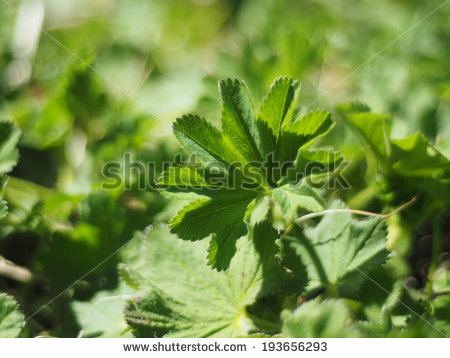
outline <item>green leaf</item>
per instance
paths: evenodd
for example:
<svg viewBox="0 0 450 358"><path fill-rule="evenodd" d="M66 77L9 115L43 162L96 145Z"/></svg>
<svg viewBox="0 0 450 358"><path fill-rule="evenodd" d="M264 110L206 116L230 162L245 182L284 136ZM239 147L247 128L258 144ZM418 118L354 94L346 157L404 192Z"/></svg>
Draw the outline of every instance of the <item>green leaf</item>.
<svg viewBox="0 0 450 358"><path fill-rule="evenodd" d="M387 157L390 151L389 144L389 137L392 119L389 115L382 114L370 113L368 108L363 105L359 105L362 107L349 107L344 105L338 107L338 110L342 115L346 123L350 125L360 137L365 145L381 160Z"/></svg>
<svg viewBox="0 0 450 358"><path fill-rule="evenodd" d="M52 239L48 247L40 252L38 258L39 267L49 280L49 287L52 293L57 293L64 289L76 280L86 274L86 269L90 270L89 276L84 281L92 282L106 276L115 269L118 259L117 255L113 255L131 236L132 230L126 230L128 225L133 226L131 218L127 220L124 209L117 200L105 191L98 191L90 194L83 199L80 205L80 213L81 219L79 223L73 227L64 227L52 233ZM101 265L97 264L111 255L112 256Z"/></svg>
<svg viewBox="0 0 450 358"><path fill-rule="evenodd" d="M282 162L294 161L300 148L301 149L305 149L312 144L315 140L329 132L335 124L329 112L321 110L308 113L304 116L293 121L287 122L282 126L281 139L279 151L277 158Z"/></svg>
<svg viewBox="0 0 450 358"><path fill-rule="evenodd" d="M337 109L346 123L351 128L352 128L372 156L372 160L374 160L379 169L386 170L388 163L388 157L390 156L391 150L389 138L391 127L392 119L389 115L370 113L369 108L363 105L340 105Z"/></svg>
<svg viewBox="0 0 450 358"><path fill-rule="evenodd" d="M246 314L246 307L254 303L256 299L279 284L279 273L274 256L276 249L275 244L276 232L267 226L256 229L257 235L263 235L254 239L256 246L250 239L244 238L238 242L237 253L233 258L231 268L223 273L212 270L205 265L204 253L206 246L204 241L188 242L176 239L164 226L159 226L147 232L140 234L124 249L123 255L127 269L127 277L132 276L134 281L147 290L142 299L138 298L129 302L125 311L125 317L136 337L238 337L245 336L256 329L252 319Z"/></svg>
<svg viewBox="0 0 450 358"><path fill-rule="evenodd" d="M391 118L389 116L382 114L369 113L363 112L365 113L354 113L349 115L349 118L359 134L370 149L380 161L384 161L389 154L390 151L389 138Z"/></svg>
<svg viewBox="0 0 450 358"><path fill-rule="evenodd" d="M321 288L325 288L340 295L347 296L356 294L365 279L370 266L384 263L388 257L388 252L385 248L387 231L383 220L374 218L357 221L353 220L349 213L329 213L322 219L318 225L312 228L308 227L303 230L296 230L295 234L284 236L282 240L286 250L291 250L303 263L307 270L309 281L306 290L308 294L315 292ZM332 208L344 208L343 204L336 204Z"/></svg>
<svg viewBox="0 0 450 358"><path fill-rule="evenodd" d="M300 207L304 208L309 211L319 211L324 209L324 201L313 188L304 183L299 186L285 185L272 191L272 196L274 199L280 206L284 214L291 219L295 219L297 210Z"/></svg>
<svg viewBox="0 0 450 358"><path fill-rule="evenodd" d="M259 189L258 185L250 179L245 179L246 177L239 171L232 167L227 168L220 166L209 165L201 168L191 166L171 167L162 174L158 181L158 185L159 189L167 193L195 193L197 196L192 196L193 199L198 199L198 195L210 197L215 197L219 195L234 195L234 192L245 191L254 193L251 195L257 195L259 191L253 190L240 190L245 188L246 183L252 183L249 185Z"/></svg>
<svg viewBox="0 0 450 358"><path fill-rule="evenodd" d="M195 200L182 209L173 219L170 225L173 232L183 239L194 241L210 237L210 244L208 250L208 263L218 270L227 269L236 250L236 241L248 232L248 225L252 226L264 220L269 211L270 201L263 198L272 196L278 201L288 217L293 217L299 205L308 210L323 209L322 200L316 192L310 188L278 188L286 183L280 182L281 171L293 166L292 162L286 163L266 160L266 155L271 154L270 158L277 160L279 150L288 150L290 154L284 156L293 162L299 153L291 174L295 179L299 170L309 170L308 175L315 169L308 166L308 161L316 166L320 164L322 172L334 170L342 159L338 154L332 160L330 152L298 152L308 146L317 138L330 130L334 122L329 112L317 111L307 115L296 121L290 121L299 93L299 84L291 79L281 78L275 82L263 103L257 119L254 113L252 103L247 88L243 82L229 79L218 83L223 103L222 118L223 134L199 116L189 115L179 118L174 125L174 132L181 144L192 154L199 158L204 166L178 167L171 168L163 174L159 181L159 185L169 196L178 195L186 199ZM195 195L186 195L187 191ZM204 197L199 199L195 194ZM283 148L283 141L287 142Z"/></svg>
<svg viewBox="0 0 450 358"><path fill-rule="evenodd" d="M223 103L222 116L222 126L224 135L230 144L235 148L236 152L240 153L244 163L253 162L260 162L262 159L261 147L262 148L260 135L257 126L253 107L247 87L242 81L229 79L219 82L219 87Z"/></svg>
<svg viewBox="0 0 450 358"><path fill-rule="evenodd" d="M20 126L24 131L23 142L29 147L44 149L64 145L73 135L75 127L74 123L76 118L77 124L81 125L87 129L87 123L91 123L93 118L97 119L103 116L108 103L108 111L116 104L112 102L107 102L104 86L96 74L91 71L94 58L80 53L82 60L74 58L66 63L62 72L57 77L58 81L51 86L46 93L46 100L38 108L16 118Z"/></svg>
<svg viewBox="0 0 450 358"><path fill-rule="evenodd" d="M197 159L204 163L219 162L232 163L241 159L234 152L234 150L224 139L221 133L213 126L204 119L196 115L190 114L177 119L173 126L173 130L176 137L189 153L194 154Z"/></svg>
<svg viewBox="0 0 450 358"><path fill-rule="evenodd" d="M335 171L343 161L343 158L339 152L324 150L299 150L293 166L288 168L285 178L282 182L297 183L302 179L312 175L320 175L329 173Z"/></svg>
<svg viewBox="0 0 450 358"><path fill-rule="evenodd" d="M450 322L450 294L446 293L448 294L443 294L439 296L438 296L431 302L433 310L433 315L441 319L447 320L449 324Z"/></svg>
<svg viewBox="0 0 450 358"><path fill-rule="evenodd" d="M219 270L223 270L228 268L230 261L236 250L236 242L241 236L245 235L247 230L244 222L243 222L248 206L255 196L255 191L235 191L232 196L227 194L214 197L214 199L201 199L190 204L181 210L172 220L170 224L173 233L186 240L196 241L207 237L211 235L210 245L208 249L208 263Z"/></svg>
<svg viewBox="0 0 450 358"><path fill-rule="evenodd" d="M24 317L22 313L20 312L19 307L12 297L4 293L0 293L0 338L14 338L18 337L22 330L25 324Z"/></svg>
<svg viewBox="0 0 450 358"><path fill-rule="evenodd" d="M75 301L70 304L75 314L78 324L80 327L79 337L111 338L116 337L126 337L132 335L127 330L128 327L123 316L123 308L125 304L137 291L121 283L118 288L108 291L100 291L96 294L88 301Z"/></svg>
<svg viewBox="0 0 450 358"><path fill-rule="evenodd" d="M285 322L282 329L282 336L288 338L345 338L356 337L357 333L349 324L351 317L348 309L345 303L341 300L336 300L332 299L321 301L319 297L300 305L289 317Z"/></svg>
<svg viewBox="0 0 450 358"><path fill-rule="evenodd" d="M271 202L268 196L264 195L260 195L252 201L248 207L246 215L246 220L251 227L252 227L266 219L269 211Z"/></svg>
<svg viewBox="0 0 450 358"><path fill-rule="evenodd" d="M292 249L287 240L279 239L281 240L276 241L280 248L279 250L279 254L281 261L282 266L288 269L291 274L290 279L288 286L283 287L286 294L294 294L298 296L303 294L305 288L308 283L308 276L306 268L303 262L300 260L298 255L295 250Z"/></svg>
<svg viewBox="0 0 450 358"><path fill-rule="evenodd" d="M227 188L227 183L222 176L215 177L213 173L204 168L186 167L172 167L163 173L162 177L159 179L158 184L160 188L166 191L184 191L187 189L201 193L207 194L210 191L215 191ZM219 171L217 174L221 174Z"/></svg>
<svg viewBox="0 0 450 358"><path fill-rule="evenodd" d="M418 132L406 138L400 139L390 139L389 134L392 120L388 115L376 114L368 112L368 108L360 108L353 106L344 106L337 107L347 124L354 129L361 139L372 155L372 162L376 163L377 167L386 173L393 173L405 177L423 177L432 176L444 178L447 177L450 171L450 163L449 159L427 140L422 133ZM444 152L446 147L444 143Z"/></svg>
<svg viewBox="0 0 450 358"><path fill-rule="evenodd" d="M258 296L262 296L280 288L286 289L286 286L292 282L292 274L283 268L280 263L281 261L278 256L279 252L279 247L275 244L278 237L278 232L271 227L271 223L267 221L263 221L255 225L249 236L253 241L254 248L258 254L258 258L261 263L262 274L257 281L261 286Z"/></svg>
<svg viewBox="0 0 450 358"><path fill-rule="evenodd" d="M391 140L393 146L392 155L392 168L401 175L419 177L434 175L444 176L446 172L450 172L450 160L442 154L419 132L418 132L406 138L398 140Z"/></svg>
<svg viewBox="0 0 450 358"><path fill-rule="evenodd" d="M17 163L19 155L16 146L20 137L21 132L12 122L6 121L0 121L0 175L9 172Z"/></svg>
<svg viewBox="0 0 450 358"><path fill-rule="evenodd" d="M442 267L440 268L434 272L432 279L432 284L433 292L438 293L446 293L450 292L450 269L448 268Z"/></svg>
<svg viewBox="0 0 450 358"><path fill-rule="evenodd" d="M261 170L255 165L255 160L247 157L243 156L239 149L232 144L236 139L227 138L209 123L202 118L196 115L189 114L177 119L173 126L175 136L188 152L192 154L202 163L206 165L212 165L216 168L221 168L227 172L231 172L233 168L245 171L246 178L262 184L258 179L263 177ZM243 175L238 171L233 171L234 178L238 179ZM258 172L255 174L250 171L251 166Z"/></svg>
<svg viewBox="0 0 450 358"><path fill-rule="evenodd" d="M300 86L298 82L286 77L279 77L272 85L266 97L263 102L257 117L257 122L261 132L261 136L263 140L263 144L265 148L263 155L263 159L270 153L275 153L277 149L283 123L291 120L295 106L298 100L300 92Z"/></svg>

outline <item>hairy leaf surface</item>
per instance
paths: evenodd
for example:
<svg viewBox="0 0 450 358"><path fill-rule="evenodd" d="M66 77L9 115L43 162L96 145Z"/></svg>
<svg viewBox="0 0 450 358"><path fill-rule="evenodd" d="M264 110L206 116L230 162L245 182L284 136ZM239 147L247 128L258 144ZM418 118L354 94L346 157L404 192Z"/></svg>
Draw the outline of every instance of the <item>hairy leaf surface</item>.
<svg viewBox="0 0 450 358"><path fill-rule="evenodd" d="M247 87L242 81L228 79L220 82L219 87L223 103L221 132L199 116L190 114L177 119L174 125L174 133L182 145L204 165L172 167L163 174L159 181L160 188L168 193L196 193L199 197L183 196L193 201L182 209L171 221L171 231L183 239L194 241L209 237L208 264L219 270L227 269L236 250L236 241L250 231L248 227L263 220L270 206L262 197L267 196L277 202L290 218L294 217L297 208L302 207L308 210L319 210L323 208L323 201L315 190L302 183L300 187L292 188L285 184L296 184L305 177L317 172L313 167L319 167L321 174L335 170L342 160L341 156L325 151L304 151L312 142L329 131L334 123L329 112L317 110L298 119L292 118L300 87L297 81L284 77L275 81L256 116Z"/></svg>
<svg viewBox="0 0 450 358"><path fill-rule="evenodd" d="M14 338L18 337L23 328L25 324L24 317L22 313L20 312L19 307L12 297L4 293L0 293L0 338Z"/></svg>
<svg viewBox="0 0 450 358"><path fill-rule="evenodd" d="M331 299L323 301L317 298L300 305L284 323L282 331L282 336L288 338L348 338L357 336L357 332L349 326L350 316L349 310L343 301Z"/></svg>
<svg viewBox="0 0 450 358"><path fill-rule="evenodd" d="M387 231L385 223L381 219L373 218L359 221L353 220L349 213L328 213L316 227L308 227L303 230L296 230L294 235L289 234L281 239L286 250L290 250L297 255L306 268L309 280L306 290L310 293L314 292L321 288L335 290L341 295L353 295L357 293L362 283L366 279L367 272L370 266L384 263L388 257L388 252L385 247ZM336 208L344 208L343 204L335 204Z"/></svg>
<svg viewBox="0 0 450 358"><path fill-rule="evenodd" d="M253 241L245 237L238 241L237 250L229 270L222 272L213 271L205 264L204 253L207 246L204 241L190 242L179 240L168 232L164 225L137 236L124 251L125 265L121 270L126 273L126 280L144 291L143 298L130 301L125 312L126 320L137 337L233 337L244 336L257 328L246 312L246 306L254 303L257 298L280 284L281 270L275 257L276 248L275 244L276 232L266 224L256 227Z"/></svg>

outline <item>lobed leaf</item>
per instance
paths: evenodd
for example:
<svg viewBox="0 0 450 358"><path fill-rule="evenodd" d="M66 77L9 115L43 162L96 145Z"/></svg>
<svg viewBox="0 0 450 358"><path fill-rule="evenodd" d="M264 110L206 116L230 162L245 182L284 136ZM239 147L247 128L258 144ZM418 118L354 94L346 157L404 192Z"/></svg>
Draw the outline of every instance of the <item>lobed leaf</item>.
<svg viewBox="0 0 450 358"><path fill-rule="evenodd" d="M25 324L24 317L22 313L20 312L19 307L12 297L4 293L0 293L0 338L15 338L19 336Z"/></svg>
<svg viewBox="0 0 450 358"><path fill-rule="evenodd" d="M321 110L311 112L302 117L290 122L286 122L282 128L280 146L278 156L277 156L282 163L295 160L299 149L305 149L312 144L315 140L329 132L335 124L329 112Z"/></svg>
<svg viewBox="0 0 450 358"><path fill-rule="evenodd" d="M286 77L279 77L272 85L266 97L263 102L260 110L257 116L257 123L260 130L264 148L263 157L264 158L269 154L277 151L283 123L291 120L295 106L298 100L300 92L300 85L298 82Z"/></svg>
<svg viewBox="0 0 450 358"><path fill-rule="evenodd" d="M293 166L289 167L282 180L281 183L289 182L290 183L297 183L302 179L314 175L318 175L330 173L335 171L343 161L343 158L339 152L324 150L299 150Z"/></svg>
<svg viewBox="0 0 450 358"><path fill-rule="evenodd" d="M343 296L347 296L356 294L364 280L370 266L384 263L387 259L389 254L385 247L387 234L386 225L383 220L376 218L367 219L359 221L352 220L349 213L328 213L317 226L296 231L294 235L285 235L282 239L284 250L291 251L291 255L297 255L298 259L302 261L307 270L309 282L306 291L311 294L321 288L325 288L337 292ZM343 204L335 204L335 208L344 208Z"/></svg>
<svg viewBox="0 0 450 358"><path fill-rule="evenodd" d="M318 110L297 120L291 121L300 88L298 82L287 78L279 78L272 86L261 107L257 118L254 113L253 105L246 86L242 81L228 79L218 83L223 103L222 118L222 133L199 116L189 115L178 118L174 126L174 132L181 144L203 163L202 167L179 167L171 168L163 174L159 181L160 187L171 195L188 191L206 197L199 199L192 195L182 197L196 200L184 207L173 219L170 225L173 233L186 240L194 241L209 237L208 264L219 270L227 269L236 250L236 241L248 232L250 227L264 220L271 204L262 197L267 196L278 202L287 217L293 218L298 207L302 207L308 210L321 210L324 202L313 189L304 186L293 188L282 185L287 183L280 179L283 170L292 169L289 174L295 179L301 170L310 175L315 170L307 164L321 165L321 172L333 171L343 159L339 155L324 151L303 151L316 139L330 130L334 123L329 112ZM269 158L276 160L269 162Z"/></svg>
<svg viewBox="0 0 450 358"><path fill-rule="evenodd" d="M388 158L391 152L391 144L389 138L391 127L392 119L389 115L370 113L368 107L362 104L345 104L337 107L338 113L339 111L347 125L352 128L372 157L371 159L379 169L386 170L388 165Z"/></svg>
<svg viewBox="0 0 450 358"><path fill-rule="evenodd" d="M190 153L194 154L197 159L204 163L217 162L231 163L240 159L239 157L235 157L230 147L218 130L204 119L194 114L189 114L177 119L173 126L173 130L175 135L179 141L186 149Z"/></svg>
<svg viewBox="0 0 450 358"><path fill-rule="evenodd" d="M219 82L219 87L223 103L222 116L222 122L223 134L236 151L241 154L241 158L245 163L252 162L260 162L262 159L262 147L260 135L256 124L256 120L253 107L247 87L242 81L229 79Z"/></svg>
<svg viewBox="0 0 450 358"><path fill-rule="evenodd" d="M128 327L123 316L123 307L130 298L132 294L135 294L135 290L121 283L118 287L113 290L102 290L97 293L88 301L75 301L70 304L81 329L78 336L81 338L105 338L128 337L132 337L131 333L126 331Z"/></svg>
<svg viewBox="0 0 450 358"><path fill-rule="evenodd" d="M125 318L136 337L244 337L257 328L246 311L246 307L254 303L257 298L273 289L280 284L280 268L275 258L276 248L275 244L276 232L267 225L255 228L254 241L244 238L238 242L236 252L229 270L221 273L211 269L205 265L204 253L206 246L204 241L190 242L179 240L169 233L165 226L159 226L148 232L140 234L125 248L123 256L127 267L127 276L132 275L134 280L147 289L144 297L131 300L125 309Z"/></svg>
<svg viewBox="0 0 450 358"><path fill-rule="evenodd" d="M406 138L397 140L392 139L392 168L401 175L417 177L421 177L434 175L443 176L450 172L450 160L438 151L421 133L418 132Z"/></svg>
<svg viewBox="0 0 450 358"><path fill-rule="evenodd" d="M219 270L223 270L228 268L231 259L236 251L236 241L242 236L246 234L247 230L244 219L248 206L255 197L255 193L250 191L235 191L232 196L219 194L212 199L201 199L188 205L179 212L172 220L170 224L171 228L171 232L177 234L181 239L193 241L200 240L211 235L210 244L208 251L208 263Z"/></svg>
<svg viewBox="0 0 450 358"><path fill-rule="evenodd" d="M300 305L288 318L283 325L282 336L288 338L344 338L357 337L357 331L352 328L349 324L351 316L345 303L341 300L330 299L323 301L317 298Z"/></svg>
<svg viewBox="0 0 450 358"><path fill-rule="evenodd" d="M296 213L298 208L301 207L309 211L319 211L324 209L324 201L315 190L303 182L302 185L296 187L288 185L285 185L279 188L274 189L272 193L273 198L280 206L284 215L292 219L296 219Z"/></svg>

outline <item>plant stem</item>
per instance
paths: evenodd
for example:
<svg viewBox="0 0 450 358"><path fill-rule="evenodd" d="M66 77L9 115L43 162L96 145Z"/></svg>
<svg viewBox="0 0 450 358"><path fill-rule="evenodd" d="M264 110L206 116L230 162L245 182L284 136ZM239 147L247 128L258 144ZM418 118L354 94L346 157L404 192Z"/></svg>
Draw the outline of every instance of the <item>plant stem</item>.
<svg viewBox="0 0 450 358"><path fill-rule="evenodd" d="M303 222L316 217L323 216L330 213L348 213L358 215L374 217L378 217L382 219L386 219L399 212L412 204L416 201L416 197L414 197L406 203L400 206L391 212L387 214L383 214L354 209L329 209L304 215L297 219L284 231L283 235L291 232L295 226L300 224Z"/></svg>
<svg viewBox="0 0 450 358"><path fill-rule="evenodd" d="M32 280L33 276L31 272L27 269L16 265L12 262L0 256L0 275L13 279L17 281L26 283Z"/></svg>
<svg viewBox="0 0 450 358"><path fill-rule="evenodd" d="M303 222L312 218L325 215L329 213L348 213L365 216L378 217L382 219L386 219L393 215L402 210L416 201L416 197L414 197L406 203L397 208L388 214L383 214L370 212L361 210L351 209L329 209L318 212L308 214L301 217L296 220L297 224Z"/></svg>

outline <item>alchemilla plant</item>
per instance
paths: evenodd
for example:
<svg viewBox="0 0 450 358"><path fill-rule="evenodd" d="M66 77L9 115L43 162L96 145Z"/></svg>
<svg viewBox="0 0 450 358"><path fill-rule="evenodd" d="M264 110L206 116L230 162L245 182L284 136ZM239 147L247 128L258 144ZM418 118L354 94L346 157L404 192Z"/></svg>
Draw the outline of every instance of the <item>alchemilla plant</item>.
<svg viewBox="0 0 450 358"><path fill-rule="evenodd" d="M198 115L190 114L177 119L173 126L174 134L185 149L194 159L190 163L171 167L160 177L159 184L163 194L186 203L171 220L168 228L161 226L139 236L130 251L135 253L121 268L123 280L145 291L127 305L125 317L134 335L140 337L243 337L255 335L286 337L346 337L399 335L407 323L396 324L392 318L405 298L394 297L373 277L384 270L391 254L387 246L387 219L392 216L350 210L333 196L343 159L338 152L313 144L333 128L336 119L327 111L297 112L296 105L301 90L298 82L288 78L279 78L274 82L256 113L244 82L237 80L225 80L218 83L223 104L220 130ZM440 335L445 334L439 325L441 316L415 298L408 297L409 305L414 305L411 324L428 325ZM372 293L385 302L365 311L364 302ZM363 107L368 124L374 118L383 126L382 116L375 117ZM345 113L352 116L360 105L348 105ZM357 221L351 214L371 216ZM375 122L370 129L376 133L380 130ZM406 154L400 161L408 161Z"/></svg>
<svg viewBox="0 0 450 358"><path fill-rule="evenodd" d="M166 192L188 192L198 195L171 220L171 232L185 240L195 241L210 237L208 252L208 264L219 270L227 269L235 252L238 239L251 231L254 225L266 219L274 205L286 220L291 220L299 207L313 212L324 209L324 202L318 191L308 184L305 177L334 170L342 160L340 154L326 150L307 150L312 143L331 129L334 123L329 112L323 111L312 112L294 119L293 114L300 90L298 82L285 78L281 78L273 84L257 115L244 82L236 80L220 81L219 86L223 103L221 131L197 115L188 115L178 119L174 125L174 132L183 147L201 163L200 167L179 166L170 168L161 178L160 184Z"/></svg>
<svg viewBox="0 0 450 358"><path fill-rule="evenodd" d="M177 119L173 125L174 135L190 157L190 161L170 166L158 180L159 191L173 202L169 224L165 224L166 212L159 222L138 234L122 249L119 267L120 282L117 289L94 298L119 315L124 314L126 326L117 326L115 318L105 329L112 335L133 335L137 337L362 337L447 336L450 329L448 318L450 302L448 272L438 268L439 234L434 240L432 265L428 274L431 283L423 290L411 290L391 273L403 265L393 249L403 235L398 224L416 201L426 206L430 215L438 218L443 203L448 203L450 161L419 132L401 140L390 138L390 117L371 113L367 106L360 104L341 105L337 109L338 118L354 130L367 154L367 173L381 173L373 184L389 211L385 213L368 212L347 207L344 193L352 190L345 174L346 163L340 153L323 144L323 138L334 128L336 117L323 109L307 112L296 109L301 87L297 81L284 77L274 81L257 112L244 82L228 79L218 83L222 100L221 129L196 114L189 114ZM23 318L16 303L8 295L0 295L0 331L3 336L18 336L23 326ZM95 310L86 303L78 302L71 307L83 320L83 333L95 335ZM6 150L14 162L16 135L11 125L10 136L4 141ZM127 299L125 310L113 300L107 297ZM0 199L0 216L7 212L6 202ZM86 211L87 218L95 221L94 211ZM396 187L397 198L392 196L389 187Z"/></svg>

